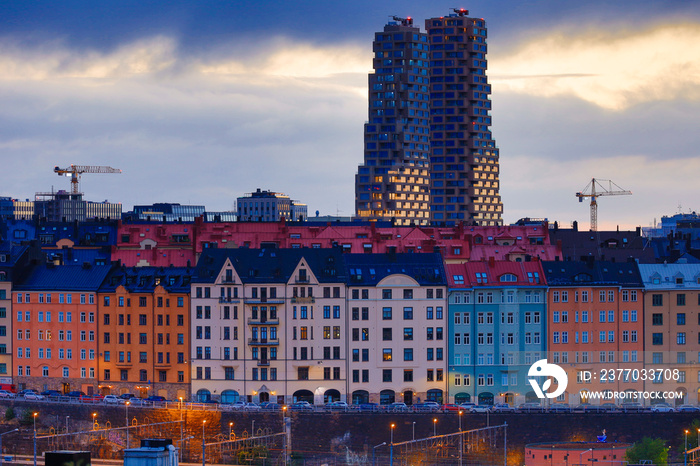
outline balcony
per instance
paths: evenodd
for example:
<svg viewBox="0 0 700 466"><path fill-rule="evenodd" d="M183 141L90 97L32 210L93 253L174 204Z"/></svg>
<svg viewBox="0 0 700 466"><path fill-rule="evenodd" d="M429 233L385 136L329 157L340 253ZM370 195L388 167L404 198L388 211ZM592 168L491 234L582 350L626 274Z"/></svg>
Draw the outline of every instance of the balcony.
<svg viewBox="0 0 700 466"><path fill-rule="evenodd" d="M269 366L270 364L270 360L268 359L261 359L257 361L257 365L260 366Z"/></svg>
<svg viewBox="0 0 700 466"><path fill-rule="evenodd" d="M295 279L295 283L302 284L306 284L310 283L309 277L307 276L296 276Z"/></svg>
<svg viewBox="0 0 700 466"><path fill-rule="evenodd" d="M244 301L245 304L283 304L284 300L279 298L257 297L250 298L246 298Z"/></svg>
<svg viewBox="0 0 700 466"><path fill-rule="evenodd" d="M275 346L279 345L279 339L272 339L260 338L256 339L250 338L248 340L248 344L254 346Z"/></svg>
<svg viewBox="0 0 700 466"><path fill-rule="evenodd" d="M133 364L132 362L118 361L117 363L116 361L116 366L119 367L123 368L127 367L131 367Z"/></svg>
<svg viewBox="0 0 700 466"><path fill-rule="evenodd" d="M315 303L315 297L294 297L292 298L291 299L291 303L296 304L311 304Z"/></svg>
<svg viewBox="0 0 700 466"><path fill-rule="evenodd" d="M154 364L155 368L169 368L171 367L171 363L165 362L157 362Z"/></svg>
<svg viewBox="0 0 700 466"><path fill-rule="evenodd" d="M240 303L240 299L239 298L225 297L220 297L219 299L219 303Z"/></svg>
<svg viewBox="0 0 700 466"><path fill-rule="evenodd" d="M261 325L263 324L268 325L279 325L279 318L252 318L252 317L247 319L247 323L250 325Z"/></svg>

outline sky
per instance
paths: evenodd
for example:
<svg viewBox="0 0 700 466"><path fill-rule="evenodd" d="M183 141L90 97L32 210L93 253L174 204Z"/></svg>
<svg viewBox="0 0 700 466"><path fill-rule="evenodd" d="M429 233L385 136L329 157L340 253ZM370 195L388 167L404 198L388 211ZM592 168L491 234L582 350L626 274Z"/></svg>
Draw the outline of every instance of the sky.
<svg viewBox="0 0 700 466"><path fill-rule="evenodd" d="M449 14L454 7L468 8L470 16L484 18L488 27L488 76L492 86L492 133L500 150L501 190L506 224L524 217L546 218L568 228L575 219L583 229L589 227L589 202L579 203L575 196L594 178L610 180L633 195L598 198L598 229L647 227L664 215L700 210L700 0L587 0L479 0L466 3L408 0L299 1L151 0L92 1L8 0L0 2L0 157L3 170L0 195L33 200L35 193L69 188L69 180L53 173L54 166L101 165L122 169L122 174L84 174L80 184L87 200L121 202L125 211L136 205L164 202L203 205L210 211L234 210L236 198L259 188L284 193L308 206L310 214L351 216L354 211L354 176L363 158L363 125L367 118L367 75L372 69L372 39L394 15L411 17L424 30L424 19Z"/></svg>

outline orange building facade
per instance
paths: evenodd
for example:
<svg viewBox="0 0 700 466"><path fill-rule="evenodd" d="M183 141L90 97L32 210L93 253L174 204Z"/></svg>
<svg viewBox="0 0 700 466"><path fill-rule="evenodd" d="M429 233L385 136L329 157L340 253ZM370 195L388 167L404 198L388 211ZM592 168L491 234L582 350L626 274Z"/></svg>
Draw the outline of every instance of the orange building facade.
<svg viewBox="0 0 700 466"><path fill-rule="evenodd" d="M557 401L566 402L573 406L582 403L600 404L608 402L619 404L625 401L636 401L644 404L644 400L633 398L624 400L619 398L602 399L589 396L594 392L629 392L639 392L645 388L642 379L634 376L643 369L643 289L637 266L633 263L593 262L544 262L543 267L549 288L548 297L548 362L558 364L567 372L568 382L566 391Z"/></svg>
<svg viewBox="0 0 700 466"><path fill-rule="evenodd" d="M189 293L191 276L187 268L160 268L150 267L134 268L116 267L109 275L100 290L98 310L99 314L100 341L99 368L98 374L100 393L104 395L130 393L143 398L156 395L172 400L189 399L190 389L189 350L190 300Z"/></svg>
<svg viewBox="0 0 700 466"><path fill-rule="evenodd" d="M89 395L97 392L97 289L109 270L110 266L71 266L53 267L49 265L34 267L27 279L12 291L13 313L14 380L18 389L31 388L40 391L52 389L65 393L76 390L82 391Z"/></svg>

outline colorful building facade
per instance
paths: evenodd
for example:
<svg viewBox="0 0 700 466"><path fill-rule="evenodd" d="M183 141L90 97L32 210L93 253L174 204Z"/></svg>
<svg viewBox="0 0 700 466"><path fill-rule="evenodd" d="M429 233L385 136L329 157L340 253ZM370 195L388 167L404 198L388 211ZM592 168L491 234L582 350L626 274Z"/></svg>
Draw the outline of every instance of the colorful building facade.
<svg viewBox="0 0 700 466"><path fill-rule="evenodd" d="M538 399L529 384L527 374L531 365L546 356L547 332L546 309L546 287L541 262L488 261L446 265L446 272L449 285L449 400L456 403L473 402L479 404L507 403L514 405Z"/></svg>

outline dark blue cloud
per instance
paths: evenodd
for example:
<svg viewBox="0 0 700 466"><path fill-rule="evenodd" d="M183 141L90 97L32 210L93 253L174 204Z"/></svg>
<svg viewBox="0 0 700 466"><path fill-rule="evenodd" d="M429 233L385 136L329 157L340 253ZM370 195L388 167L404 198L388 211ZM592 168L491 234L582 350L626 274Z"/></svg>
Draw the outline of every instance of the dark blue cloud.
<svg viewBox="0 0 700 466"><path fill-rule="evenodd" d="M157 34L173 36L179 39L182 51L197 53L221 43L235 43L244 36L247 43L278 36L292 37L318 43L333 43L351 41L366 41L385 24L390 15L409 16L416 18L416 24L423 27L425 18L449 14L452 7L462 6L451 2L429 4L416 0L391 0L387 1L359 0L347 2L309 0L293 2L278 0L260 1L186 0L63 0L5 1L0 6L0 14L3 19L2 35L31 42L60 39L70 46L108 50L122 43ZM622 1L592 0L587 2L554 0L533 1L471 0L466 6L473 16L485 18L489 25L491 38L497 40L551 28L563 23L569 27L576 27L582 24L614 24L619 21L648 23L671 17L700 16L697 1L675 0Z"/></svg>

